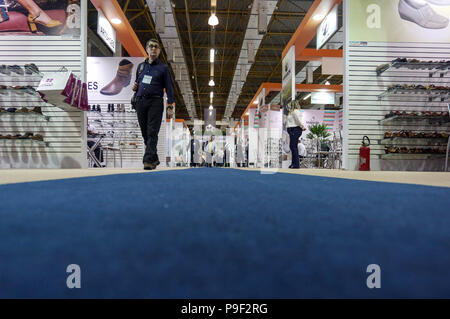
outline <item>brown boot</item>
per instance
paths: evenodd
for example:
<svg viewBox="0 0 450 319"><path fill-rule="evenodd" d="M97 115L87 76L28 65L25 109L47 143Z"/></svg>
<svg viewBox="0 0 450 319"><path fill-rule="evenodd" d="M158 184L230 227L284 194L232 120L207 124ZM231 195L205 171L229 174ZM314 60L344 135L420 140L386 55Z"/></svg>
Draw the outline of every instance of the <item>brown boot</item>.
<svg viewBox="0 0 450 319"><path fill-rule="evenodd" d="M120 93L123 88L128 86L131 82L132 70L134 65L129 60L123 59L120 63L117 72L116 77L107 85L100 91L101 94L106 95L116 95Z"/></svg>

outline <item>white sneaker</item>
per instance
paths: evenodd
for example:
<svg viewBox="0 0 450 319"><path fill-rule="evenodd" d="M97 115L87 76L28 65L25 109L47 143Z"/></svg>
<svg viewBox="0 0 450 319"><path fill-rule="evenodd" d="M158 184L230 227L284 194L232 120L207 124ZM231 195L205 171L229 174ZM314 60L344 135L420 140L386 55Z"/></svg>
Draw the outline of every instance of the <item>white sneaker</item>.
<svg viewBox="0 0 450 319"><path fill-rule="evenodd" d="M438 14L427 4L423 4L423 1L407 0L400 0L399 5L399 13L401 18L408 21L415 23L418 25L428 29L442 29L447 27L449 23L448 19Z"/></svg>
<svg viewBox="0 0 450 319"><path fill-rule="evenodd" d="M450 0L424 0L434 5L441 6L449 6L450 4Z"/></svg>

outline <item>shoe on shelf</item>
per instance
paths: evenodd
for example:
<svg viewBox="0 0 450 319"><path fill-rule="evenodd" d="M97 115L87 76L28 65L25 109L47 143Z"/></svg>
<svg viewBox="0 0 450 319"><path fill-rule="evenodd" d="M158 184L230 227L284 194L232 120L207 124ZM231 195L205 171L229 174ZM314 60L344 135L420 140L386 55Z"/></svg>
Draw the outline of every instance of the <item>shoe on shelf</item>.
<svg viewBox="0 0 450 319"><path fill-rule="evenodd" d="M28 108L24 107L22 107L22 108L16 111L16 113L29 113L29 112Z"/></svg>
<svg viewBox="0 0 450 319"><path fill-rule="evenodd" d="M24 71L20 66L16 65L12 65L7 67L10 71L15 73L19 75L23 75L25 74Z"/></svg>
<svg viewBox="0 0 450 319"><path fill-rule="evenodd" d="M11 73L11 72L7 66L5 65L1 65L0 68L0 73L4 75L10 75Z"/></svg>
<svg viewBox="0 0 450 319"><path fill-rule="evenodd" d="M30 138L37 141L44 141L44 138L41 134L37 134L30 137Z"/></svg>
<svg viewBox="0 0 450 319"><path fill-rule="evenodd" d="M26 74L34 74L32 73L40 74L40 72L37 66L33 63L29 64L27 64L24 66Z"/></svg>
<svg viewBox="0 0 450 319"><path fill-rule="evenodd" d="M34 107L31 112L32 112L43 115L41 107L37 106L38 107Z"/></svg>
<svg viewBox="0 0 450 319"><path fill-rule="evenodd" d="M409 21L415 23L420 26L427 29L442 29L447 27L449 23L449 20L443 16L440 15L435 12L428 3L416 2L412 0L400 0L398 9L400 17L404 20Z"/></svg>

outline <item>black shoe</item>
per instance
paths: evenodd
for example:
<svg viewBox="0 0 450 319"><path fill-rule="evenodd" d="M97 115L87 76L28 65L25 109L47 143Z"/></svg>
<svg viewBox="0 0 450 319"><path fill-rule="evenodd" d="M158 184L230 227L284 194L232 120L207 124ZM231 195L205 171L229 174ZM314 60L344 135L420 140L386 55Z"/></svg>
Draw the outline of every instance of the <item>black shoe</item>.
<svg viewBox="0 0 450 319"><path fill-rule="evenodd" d="M151 169L156 169L156 168L160 163L160 161L158 160L149 164L154 168Z"/></svg>
<svg viewBox="0 0 450 319"><path fill-rule="evenodd" d="M154 168L153 163L144 163L144 170L151 170L155 169L155 166Z"/></svg>
<svg viewBox="0 0 450 319"><path fill-rule="evenodd" d="M12 65L14 66L8 66L8 68L10 71L15 73L19 75L24 75L24 71L21 67L17 65Z"/></svg>

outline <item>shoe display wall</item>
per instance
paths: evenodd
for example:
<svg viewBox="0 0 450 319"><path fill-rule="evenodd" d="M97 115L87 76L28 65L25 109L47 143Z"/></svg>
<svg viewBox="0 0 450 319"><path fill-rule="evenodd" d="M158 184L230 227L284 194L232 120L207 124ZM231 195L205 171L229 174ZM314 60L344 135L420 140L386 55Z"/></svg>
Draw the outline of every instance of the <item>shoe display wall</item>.
<svg viewBox="0 0 450 319"><path fill-rule="evenodd" d="M131 108L131 104L119 103L109 103L107 104L98 104L90 105L90 110L88 113L88 122L89 126L94 128L99 134L104 135L101 145L121 149L122 153L123 162L136 167L141 165L144 147L139 126L137 119L136 112ZM104 156L105 164L106 167L114 167L114 154L108 151L108 157ZM116 165L118 155L116 153Z"/></svg>
<svg viewBox="0 0 450 319"><path fill-rule="evenodd" d="M35 64L26 64L25 66L13 65L0 65L0 132L0 147L5 153L12 149L46 148L50 146L50 143L45 141L45 128L48 124L51 117L47 115L40 96L35 89L40 80L42 75Z"/></svg>
<svg viewBox="0 0 450 319"><path fill-rule="evenodd" d="M448 125L450 121L449 111L450 107L450 89L448 76L450 68L450 60L428 60L397 58L390 63L381 65L376 68L377 76L385 75L392 78L391 74L386 73L391 67L393 72L400 69L417 72L417 78L424 77L421 73L426 73L430 83L420 83L390 84L382 94L378 96L378 100L402 99L400 104L408 102L409 107L399 108L386 113L380 123L386 130L380 144L385 146L385 155L381 155L381 159L396 159L401 160L447 158L450 144L450 129ZM443 103L447 103L447 111L443 111ZM428 110L418 109L420 107L429 109Z"/></svg>

